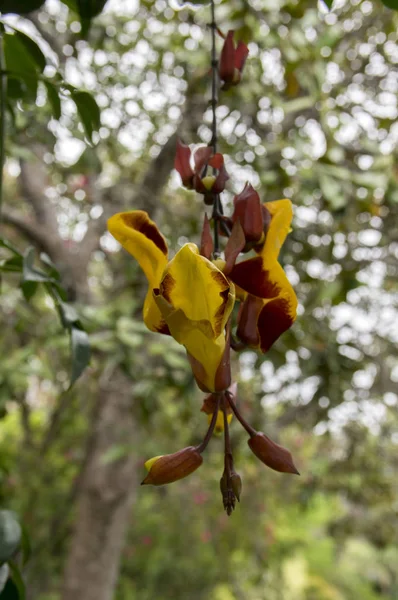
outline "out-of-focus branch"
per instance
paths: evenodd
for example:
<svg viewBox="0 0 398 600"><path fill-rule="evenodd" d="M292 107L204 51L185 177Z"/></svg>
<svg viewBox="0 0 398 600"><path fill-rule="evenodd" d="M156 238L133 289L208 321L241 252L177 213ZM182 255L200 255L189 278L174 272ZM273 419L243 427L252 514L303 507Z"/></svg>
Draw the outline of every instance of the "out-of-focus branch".
<svg viewBox="0 0 398 600"><path fill-rule="evenodd" d="M158 207L159 203L159 196L167 182L174 164L176 145L178 136L189 140L193 132L196 132L198 127L202 120L203 114L206 108L206 102L202 93L197 93L198 80L193 80L187 91L185 106L181 123L177 130L168 140L161 150L157 157L152 160L144 176L133 197L132 205L135 208L145 209L149 214L153 215Z"/></svg>
<svg viewBox="0 0 398 600"><path fill-rule="evenodd" d="M20 161L20 171L19 181L20 189L23 196L33 209L38 222L46 226L48 232L52 235L56 233L58 229L56 211L54 206L44 196L44 191L48 185L48 176L43 162L44 148L37 145L31 148L38 160Z"/></svg>
<svg viewBox="0 0 398 600"><path fill-rule="evenodd" d="M52 252L52 248L48 242L48 236L42 226L29 221L21 216L10 212L3 212L3 221L6 225L10 225L20 233L29 241L35 245L41 250L50 255Z"/></svg>

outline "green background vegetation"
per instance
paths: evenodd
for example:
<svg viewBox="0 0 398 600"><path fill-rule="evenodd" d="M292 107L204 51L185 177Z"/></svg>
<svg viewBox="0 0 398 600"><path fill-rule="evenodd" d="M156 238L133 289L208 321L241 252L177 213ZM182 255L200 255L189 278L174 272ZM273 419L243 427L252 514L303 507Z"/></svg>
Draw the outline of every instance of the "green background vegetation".
<svg viewBox="0 0 398 600"><path fill-rule="evenodd" d="M243 480L242 500L230 519L223 513L218 485L222 470L222 440L213 438L202 466L192 477L164 488L140 488L145 459L200 442L208 425L183 350L173 340L147 332L140 313L146 286L137 264L106 234L106 218L117 211L138 208L149 211L174 250L189 240L198 242L203 215L201 198L181 188L173 167L176 131L188 144L210 141L208 7L179 6L177 1L110 2L91 23L81 2L74 11L55 0L48 1L41 10L21 17L4 15L8 87L1 233L20 253L0 247L2 275L0 302L0 494L1 508L14 511L28 533L32 551L24 567L21 552L15 559L23 573L28 600L91 599L97 578L88 570L101 557L101 573L121 554L120 571L111 590L96 598L123 600L203 600L396 600L398 596L397 260L398 248L397 92L398 88L397 15L379 2L335 0L330 13L323 3L228 0L217 3L217 20L222 31L232 28L251 45L242 85L220 96L218 112L220 139L231 180L225 199L226 207L249 179L265 201L289 196L295 206L295 218L281 260L301 302L297 322L264 357L248 351L234 358L240 405L249 422L292 450L301 478L273 473L253 458L241 428L231 423L235 464ZM76 377L88 361L85 331L91 344L91 363L69 391L72 361ZM78 536L88 523L98 536L89 549ZM36 40L43 54L33 49L12 26ZM79 567L81 592L72 594L71 582ZM127 507L114 530L120 506Z"/></svg>

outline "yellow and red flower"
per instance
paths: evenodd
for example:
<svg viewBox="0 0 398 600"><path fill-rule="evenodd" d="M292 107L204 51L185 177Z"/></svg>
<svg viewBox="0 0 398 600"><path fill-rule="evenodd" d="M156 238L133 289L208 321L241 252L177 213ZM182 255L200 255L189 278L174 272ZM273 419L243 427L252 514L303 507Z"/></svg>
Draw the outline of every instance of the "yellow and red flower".
<svg viewBox="0 0 398 600"><path fill-rule="evenodd" d="M242 302L238 317L237 335L240 340L251 347L260 349L265 354L273 344L293 323L296 317L297 305L297 297L282 267L278 261L279 253L289 231L292 218L292 205L290 200L284 199L267 203L262 206L266 209L255 235L259 236L261 227L266 223L266 232L261 243L253 246L257 256L239 262L234 265L228 276L237 288L237 295ZM271 217L268 224L267 212ZM235 210L240 205L235 202Z"/></svg>
<svg viewBox="0 0 398 600"><path fill-rule="evenodd" d="M199 193L205 195L206 202L206 196L211 195L211 203L213 200L213 194L219 194L225 189L225 185L229 177L224 164L224 159L222 154L218 153L213 154L213 149L209 146L199 147L196 151L192 152L189 146L184 144L181 140L177 140L176 153L174 167L180 175L183 185L189 189L194 189ZM209 166L215 173L208 176L207 172Z"/></svg>
<svg viewBox="0 0 398 600"><path fill-rule="evenodd" d="M152 331L170 335L186 348L193 372L199 387L205 392L217 392L228 388L230 384L229 351L229 340L226 328L235 300L234 284L208 259L200 255L197 246L191 243L184 245L169 262L168 255L168 247L165 239L146 212L138 210L115 214L108 222L108 229L124 248L138 261L148 280L148 290L144 304L143 315L146 326Z"/></svg>

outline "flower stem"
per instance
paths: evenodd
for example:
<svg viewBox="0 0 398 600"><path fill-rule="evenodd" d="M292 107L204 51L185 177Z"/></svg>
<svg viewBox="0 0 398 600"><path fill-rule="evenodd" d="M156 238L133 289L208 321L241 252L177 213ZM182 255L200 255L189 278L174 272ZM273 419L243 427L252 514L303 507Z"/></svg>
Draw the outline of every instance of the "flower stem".
<svg viewBox="0 0 398 600"><path fill-rule="evenodd" d="M217 150L217 127L216 112L217 104L218 62L216 54L216 35L217 27L215 19L215 7L214 0L211 0L211 24L210 24L212 35L211 63L212 81L211 101L212 113L212 136L210 144L213 150L213 154L216 154ZM219 223L219 216L223 214L222 206L219 194L213 194L213 208L212 217L214 224L214 249L213 253L216 258L220 256L220 249L218 225ZM215 174L217 170L213 169L213 174Z"/></svg>
<svg viewBox="0 0 398 600"><path fill-rule="evenodd" d="M1 216L3 189L3 172L5 156L5 118L6 104L7 82L7 76L5 72L4 47L4 39L3 41L4 28L2 24L0 24L0 69L1 73L0 78L0 225L2 220Z"/></svg>
<svg viewBox="0 0 398 600"><path fill-rule="evenodd" d="M233 400L233 398L232 394L228 391L225 392L225 397L226 397L233 412L237 419L241 424L250 436L253 437L257 433L255 429L250 425L246 422L246 420L242 417L235 404Z"/></svg>
<svg viewBox="0 0 398 600"><path fill-rule="evenodd" d="M215 9L214 0L211 0L211 20L212 42L211 58L212 76L212 93L211 97L212 115L212 136L211 143L213 150L214 155L217 151L217 128L216 117L217 95L217 69L218 63L216 55L216 31L217 27L215 19Z"/></svg>
<svg viewBox="0 0 398 600"><path fill-rule="evenodd" d="M213 434L213 433L217 419L220 403L220 395L217 395L217 398L215 410L214 410L210 424L205 436L201 444L196 447L197 451L201 453L205 450Z"/></svg>
<svg viewBox="0 0 398 600"><path fill-rule="evenodd" d="M232 454L230 442L229 427L226 408L225 394L223 394L222 408L223 412L224 424L224 432L225 454L225 469L227 476L227 481L230 481L231 474L232 460Z"/></svg>

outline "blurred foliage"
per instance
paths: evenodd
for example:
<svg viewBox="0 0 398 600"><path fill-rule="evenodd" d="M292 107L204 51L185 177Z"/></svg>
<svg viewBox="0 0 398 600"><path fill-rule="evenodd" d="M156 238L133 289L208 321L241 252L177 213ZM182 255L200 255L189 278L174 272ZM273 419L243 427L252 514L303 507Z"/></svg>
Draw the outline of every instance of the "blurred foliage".
<svg viewBox="0 0 398 600"><path fill-rule="evenodd" d="M234 362L241 404L248 419L292 450L302 478L284 478L256 464L239 429L232 426L232 441L243 482L242 502L230 520L221 512L218 482L221 465L220 441L214 438L200 470L191 478L168 487L137 492L116 595L117 600L190 599L239 600L394 600L398 596L397 381L397 273L398 239L397 102L398 76L397 15L375 3L335 0L332 11L312 0L264 2L230 0L218 3L217 18L222 32L234 27L251 48L243 85L230 92L226 103L221 95L218 111L220 142L232 180L225 208L247 180L260 190L264 201L286 196L295 202L295 222L281 260L301 300L298 321L264 358L247 351ZM198 411L201 401L180 346L147 332L140 319L145 286L133 261L104 233L88 267L92 301L78 308L81 321L40 285L27 304L18 285L21 260L2 250L0 401L0 499L17 513L31 535L33 553L24 570L31 598L57 600L73 515L99 384L121 367L131 380L133 409L140 431L128 446L114 448L103 459L111 463L132 451L141 470L145 458L200 442L206 428L206 417ZM44 146L48 179L43 190L46 202L56 207L61 241L68 249L78 248L85 230L102 215L110 191L119 204L113 210L130 207L146 168L178 126L188 82L195 78L198 94L208 94L208 7L144 0L126 6L111 3L84 31L74 12L56 2L49 3L32 29L28 19L5 16L10 96L4 205L30 219L19 185L20 161L32 161L37 140ZM173 247L198 238L204 208L197 197L180 189L173 174L156 208L156 219ZM79 383L68 393L68 344L54 316L56 307L72 327L84 323L92 348L92 361ZM210 141L210 111L206 111L203 124L189 142ZM25 241L11 225L7 236L18 249ZM25 260L24 281L33 265ZM25 66L14 66L17 51ZM51 54L43 30L57 52Z"/></svg>

